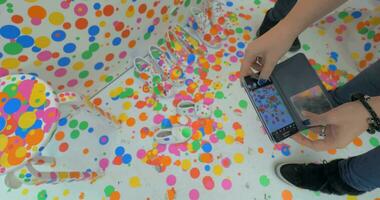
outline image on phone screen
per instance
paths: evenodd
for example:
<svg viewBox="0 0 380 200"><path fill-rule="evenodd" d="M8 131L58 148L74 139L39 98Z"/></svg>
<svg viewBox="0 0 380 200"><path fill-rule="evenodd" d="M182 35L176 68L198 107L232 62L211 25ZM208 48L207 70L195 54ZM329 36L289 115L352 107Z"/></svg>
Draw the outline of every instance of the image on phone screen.
<svg viewBox="0 0 380 200"><path fill-rule="evenodd" d="M273 84L271 84L255 90L250 92L254 102L256 106L260 116L265 124L266 127L269 132L272 133L289 125L294 122L278 92L275 88Z"/></svg>

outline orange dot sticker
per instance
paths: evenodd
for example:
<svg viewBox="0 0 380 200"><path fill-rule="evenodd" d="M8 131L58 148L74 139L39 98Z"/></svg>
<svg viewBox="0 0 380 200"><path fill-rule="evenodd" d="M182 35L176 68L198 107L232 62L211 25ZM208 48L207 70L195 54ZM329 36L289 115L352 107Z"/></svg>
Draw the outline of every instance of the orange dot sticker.
<svg viewBox="0 0 380 200"><path fill-rule="evenodd" d="M44 19L46 16L46 11L43 7L39 6L33 6L28 9L28 15L32 18L40 19Z"/></svg>
<svg viewBox="0 0 380 200"><path fill-rule="evenodd" d="M88 20L84 18L80 18L76 20L75 25L78 29L82 30L86 28L88 25Z"/></svg>
<svg viewBox="0 0 380 200"><path fill-rule="evenodd" d="M29 132L26 136L25 141L27 144L33 146L31 145L36 145L38 144L43 140L44 136L44 132L40 129L36 129L29 131Z"/></svg>

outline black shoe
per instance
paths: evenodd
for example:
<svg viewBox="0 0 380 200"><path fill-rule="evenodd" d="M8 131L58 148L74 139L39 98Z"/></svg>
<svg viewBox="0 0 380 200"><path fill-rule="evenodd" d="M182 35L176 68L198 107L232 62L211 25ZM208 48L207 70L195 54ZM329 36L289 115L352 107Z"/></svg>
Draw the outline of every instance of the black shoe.
<svg viewBox="0 0 380 200"><path fill-rule="evenodd" d="M282 180L288 184L301 188L310 190L314 191L318 191L329 194L343 195L347 194L352 195L358 195L364 193L355 189L348 185L341 179L339 174L338 163L341 160L334 160L329 163L317 164L281 164L276 167L276 175Z"/></svg>
<svg viewBox="0 0 380 200"><path fill-rule="evenodd" d="M271 9L269 10L268 10L261 25L260 26L257 32L256 31L256 36L259 37L268 31L276 25L277 25L278 21L274 21L269 18L269 11L270 13L272 9ZM290 52L294 52L298 51L301 47L300 40L299 42L298 36L293 43L289 50Z"/></svg>

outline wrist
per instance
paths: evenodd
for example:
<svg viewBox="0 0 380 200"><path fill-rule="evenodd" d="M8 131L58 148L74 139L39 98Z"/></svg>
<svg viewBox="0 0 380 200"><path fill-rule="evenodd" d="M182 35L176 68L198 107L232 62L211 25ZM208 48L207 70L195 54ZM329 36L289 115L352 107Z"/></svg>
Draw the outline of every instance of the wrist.
<svg viewBox="0 0 380 200"><path fill-rule="evenodd" d="M272 29L274 29L279 32L278 36L279 35L286 38L290 38L292 42L293 41L298 37L300 33L302 33L304 29L298 24L293 20L286 18L282 20Z"/></svg>
<svg viewBox="0 0 380 200"><path fill-rule="evenodd" d="M358 100L362 105L370 116L367 119L368 127L367 132L371 134L374 134L377 130L379 133L380 129L380 120L376 110L378 111L379 107L380 106L378 100L380 100L376 97L371 98L371 97L359 93L352 95L352 100Z"/></svg>

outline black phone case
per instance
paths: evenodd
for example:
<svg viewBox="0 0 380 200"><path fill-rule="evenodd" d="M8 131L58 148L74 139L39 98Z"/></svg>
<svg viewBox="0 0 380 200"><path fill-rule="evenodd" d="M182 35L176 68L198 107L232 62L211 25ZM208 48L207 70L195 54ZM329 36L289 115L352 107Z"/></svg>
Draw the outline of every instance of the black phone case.
<svg viewBox="0 0 380 200"><path fill-rule="evenodd" d="M327 91L323 85L319 77L315 71L309 63L305 55L301 53L296 54L296 55L277 65L271 75L270 78L285 104L297 127L297 128L290 131L285 132L281 132L271 135L268 133L272 141L277 143L298 132L309 128L303 124L301 119L291 101L291 97L299 93L311 88L315 86L319 86L329 102L333 107L337 107L333 100L331 96ZM249 90L244 86L249 96ZM251 102L252 100L251 96L250 98ZM253 102L251 103L255 106Z"/></svg>

